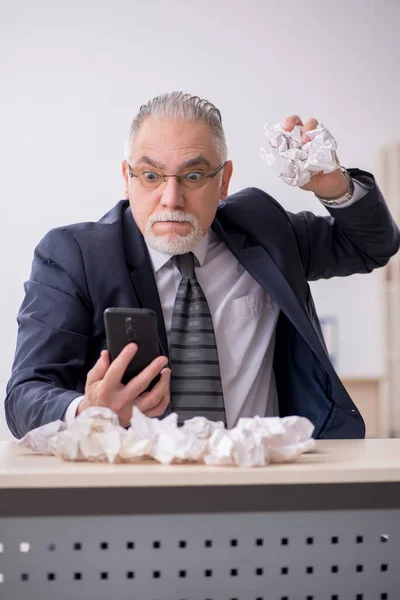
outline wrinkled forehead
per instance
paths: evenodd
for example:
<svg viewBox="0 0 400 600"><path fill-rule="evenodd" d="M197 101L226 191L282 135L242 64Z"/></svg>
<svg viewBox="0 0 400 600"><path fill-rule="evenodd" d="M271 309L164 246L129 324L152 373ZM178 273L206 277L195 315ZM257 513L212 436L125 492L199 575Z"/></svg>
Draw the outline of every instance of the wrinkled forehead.
<svg viewBox="0 0 400 600"><path fill-rule="evenodd" d="M188 159L192 156L199 155L205 156L212 165L219 161L219 152L211 129L205 121L194 121L181 119L159 118L151 116L145 119L142 123L131 144L130 157L133 162L146 153L166 165L171 163L178 164Z"/></svg>

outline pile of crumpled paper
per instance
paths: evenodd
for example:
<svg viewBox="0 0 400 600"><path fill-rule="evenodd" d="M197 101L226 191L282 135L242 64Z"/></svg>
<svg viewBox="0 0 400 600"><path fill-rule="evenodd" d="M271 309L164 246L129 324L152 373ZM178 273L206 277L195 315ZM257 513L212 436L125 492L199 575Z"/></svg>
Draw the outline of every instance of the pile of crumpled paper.
<svg viewBox="0 0 400 600"><path fill-rule="evenodd" d="M18 444L42 454L53 454L65 460L78 461L136 462L142 459L153 459L163 464L190 462L211 465L231 465L243 468L264 466L270 463L294 461L301 454L313 448L316 441L311 437L315 426L307 419L299 416L265 418L257 417L240 419L236 427L226 430L222 422L212 422L202 417L196 417L185 422L182 427L178 427L177 414L173 413L161 420L146 417L134 406L130 427L126 429L120 426L117 415L106 407L90 407L80 414L68 428L63 421L56 421L42 426L28 433Z"/></svg>
<svg viewBox="0 0 400 600"><path fill-rule="evenodd" d="M313 175L321 172L328 173L332 172L340 167L336 154L337 144L331 133L326 129L322 123L318 124L317 128L306 132L311 141L303 144L301 139L303 127L296 125L290 133L284 130L281 123L268 122L265 126L264 130L270 144L271 148L261 148L260 155L282 180L289 185L301 187L308 183Z"/></svg>

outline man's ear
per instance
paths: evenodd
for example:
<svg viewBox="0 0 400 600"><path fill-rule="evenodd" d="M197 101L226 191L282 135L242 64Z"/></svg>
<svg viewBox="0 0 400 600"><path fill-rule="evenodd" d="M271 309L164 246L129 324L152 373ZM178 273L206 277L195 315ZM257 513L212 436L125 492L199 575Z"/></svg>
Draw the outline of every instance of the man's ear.
<svg viewBox="0 0 400 600"><path fill-rule="evenodd" d="M122 169L122 173L124 180L124 189L125 197L128 198L129 188L129 176L128 171L127 164L126 160L123 160L121 165Z"/></svg>
<svg viewBox="0 0 400 600"><path fill-rule="evenodd" d="M229 191L229 184L232 176L233 170L233 164L231 160L227 161L223 170L222 184L221 187L220 198L221 200L225 200L228 195Z"/></svg>

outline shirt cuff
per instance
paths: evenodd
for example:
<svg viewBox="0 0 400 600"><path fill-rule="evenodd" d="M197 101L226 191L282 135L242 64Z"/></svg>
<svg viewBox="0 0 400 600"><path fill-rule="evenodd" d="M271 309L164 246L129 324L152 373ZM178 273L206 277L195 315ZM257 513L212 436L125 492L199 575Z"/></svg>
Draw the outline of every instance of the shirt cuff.
<svg viewBox="0 0 400 600"><path fill-rule="evenodd" d="M346 202L342 204L334 206L328 208L334 210L339 209L346 208L359 201L368 193L369 189L363 186L360 182L355 179L353 179L354 188L354 192L352 198Z"/></svg>
<svg viewBox="0 0 400 600"><path fill-rule="evenodd" d="M67 426L68 427L74 422L79 404L83 400L84 396L78 396L69 404L64 414L63 419Z"/></svg>

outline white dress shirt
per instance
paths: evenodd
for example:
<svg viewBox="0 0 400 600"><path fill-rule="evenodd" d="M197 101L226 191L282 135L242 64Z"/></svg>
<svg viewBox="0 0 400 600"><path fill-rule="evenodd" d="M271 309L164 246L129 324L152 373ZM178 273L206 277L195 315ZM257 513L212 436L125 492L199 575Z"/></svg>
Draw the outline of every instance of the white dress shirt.
<svg viewBox="0 0 400 600"><path fill-rule="evenodd" d="M273 369L273 362L276 326L280 310L270 297L237 260L223 242L210 230L192 251L198 260L198 265L194 270L208 302L213 322L219 358L221 378L228 427L233 428L240 417L265 416L275 416L279 414L277 393ZM168 337L171 326L174 302L181 278L181 274L171 260L171 255L163 254L149 247L148 248L153 267ZM339 210L359 201L367 192L366 188L354 179L355 190L352 199L333 210ZM80 395L70 403L63 418L68 425L75 419L77 407L82 399Z"/></svg>

